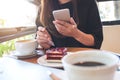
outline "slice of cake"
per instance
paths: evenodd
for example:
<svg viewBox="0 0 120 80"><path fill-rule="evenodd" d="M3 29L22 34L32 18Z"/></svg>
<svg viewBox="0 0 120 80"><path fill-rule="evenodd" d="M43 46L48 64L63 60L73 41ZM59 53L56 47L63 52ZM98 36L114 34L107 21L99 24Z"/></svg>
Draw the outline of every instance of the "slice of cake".
<svg viewBox="0 0 120 80"><path fill-rule="evenodd" d="M67 53L67 48L53 48L46 50L46 57L47 55L46 61L49 62L61 62L61 60Z"/></svg>

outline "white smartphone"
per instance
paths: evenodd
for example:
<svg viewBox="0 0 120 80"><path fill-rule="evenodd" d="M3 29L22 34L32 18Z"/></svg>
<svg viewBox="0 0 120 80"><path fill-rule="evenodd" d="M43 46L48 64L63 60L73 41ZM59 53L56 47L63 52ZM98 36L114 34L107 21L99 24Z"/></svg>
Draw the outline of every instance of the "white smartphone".
<svg viewBox="0 0 120 80"><path fill-rule="evenodd" d="M68 22L70 21L70 13L69 9L65 8L67 9L54 10L53 13L53 15L55 20L62 20Z"/></svg>

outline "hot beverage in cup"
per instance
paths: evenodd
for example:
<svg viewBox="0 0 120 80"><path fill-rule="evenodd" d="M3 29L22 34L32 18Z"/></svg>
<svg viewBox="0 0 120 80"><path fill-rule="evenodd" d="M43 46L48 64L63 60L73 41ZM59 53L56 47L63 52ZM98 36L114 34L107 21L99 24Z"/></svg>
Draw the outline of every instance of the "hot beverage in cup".
<svg viewBox="0 0 120 80"><path fill-rule="evenodd" d="M86 51L80 51L76 53L73 52L72 54L69 54L63 57L62 59L62 63L65 70L69 79L70 80L113 80L114 78L115 71L117 70L119 59L116 55L112 54L112 52L97 50L88 50Z"/></svg>
<svg viewBox="0 0 120 80"><path fill-rule="evenodd" d="M93 61L95 62L91 61L86 61L84 62L78 62L73 64L76 66L87 66L91 67L96 66L102 66L106 64L99 62L97 62Z"/></svg>
<svg viewBox="0 0 120 80"><path fill-rule="evenodd" d="M33 54L37 46L37 41L35 40L19 40L15 42L15 47L17 56L18 55L28 55Z"/></svg>

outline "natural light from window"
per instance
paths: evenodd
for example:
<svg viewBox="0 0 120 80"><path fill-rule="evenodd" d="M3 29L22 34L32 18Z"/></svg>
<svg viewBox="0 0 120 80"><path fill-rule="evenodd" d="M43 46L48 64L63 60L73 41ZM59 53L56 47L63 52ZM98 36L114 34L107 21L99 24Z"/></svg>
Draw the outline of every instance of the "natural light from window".
<svg viewBox="0 0 120 80"><path fill-rule="evenodd" d="M29 2L27 1L29 0L0 0L0 27L12 27L27 26L35 26L35 20L37 12L37 6L36 6L33 4Z"/></svg>
<svg viewBox="0 0 120 80"><path fill-rule="evenodd" d="M107 1L99 2L98 5L99 10L101 19L103 21L109 21L120 20L120 1L119 0L117 1Z"/></svg>
<svg viewBox="0 0 120 80"><path fill-rule="evenodd" d="M0 27L12 27L27 26L35 26L35 21L37 13L37 6L29 2L30 1L34 1L32 0L0 0ZM120 20L120 2L119 0L117 1L108 1L98 2L98 4L100 15L102 21L113 21Z"/></svg>

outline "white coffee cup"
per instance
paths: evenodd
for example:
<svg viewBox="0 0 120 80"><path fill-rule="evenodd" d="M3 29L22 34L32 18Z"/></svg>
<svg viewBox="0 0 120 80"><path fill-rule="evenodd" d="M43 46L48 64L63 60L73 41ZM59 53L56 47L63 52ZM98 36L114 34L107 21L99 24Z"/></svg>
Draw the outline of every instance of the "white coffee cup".
<svg viewBox="0 0 120 80"><path fill-rule="evenodd" d="M62 63L65 70L67 74L67 76L69 79L70 80L113 80L114 78L115 71L117 70L119 59L118 57L110 52L106 51L96 50L89 50L85 51L80 51L76 53L74 51L73 54L69 54L63 57L62 59ZM87 62L98 62L103 64L105 65L91 66L81 66L75 65L73 64L77 63L80 62L80 63Z"/></svg>
<svg viewBox="0 0 120 80"><path fill-rule="evenodd" d="M34 53L37 46L37 41L33 39L34 40L19 40L15 42L15 47L17 56L18 55L29 55Z"/></svg>

